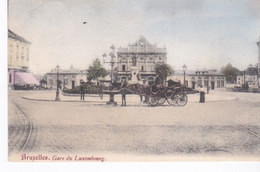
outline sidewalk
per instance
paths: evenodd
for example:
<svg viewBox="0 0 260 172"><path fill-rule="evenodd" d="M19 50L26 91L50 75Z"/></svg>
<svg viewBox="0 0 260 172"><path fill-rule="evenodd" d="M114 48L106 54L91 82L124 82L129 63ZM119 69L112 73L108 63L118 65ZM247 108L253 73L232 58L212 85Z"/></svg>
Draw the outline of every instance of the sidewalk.
<svg viewBox="0 0 260 172"><path fill-rule="evenodd" d="M85 96L85 101L81 101L80 99L80 95L76 96L64 96L61 92L60 95L60 102L85 102L91 104L106 104L107 101L109 101L109 95L104 95L103 99L101 99L98 95L90 94L91 95L87 94ZM46 91L39 91L29 92L23 96L22 97L22 98L30 100L39 101L55 101L56 93L57 92L53 90L50 90ZM219 102L236 100L237 98L224 91L210 91L210 93L209 94L205 94L206 102ZM134 104L138 105L140 103L140 99L138 95L127 95L127 103ZM199 96L201 96L197 93L198 94L188 94L188 103L197 103L199 100ZM119 94L120 95L115 95L115 100L119 105L121 102L121 95Z"/></svg>

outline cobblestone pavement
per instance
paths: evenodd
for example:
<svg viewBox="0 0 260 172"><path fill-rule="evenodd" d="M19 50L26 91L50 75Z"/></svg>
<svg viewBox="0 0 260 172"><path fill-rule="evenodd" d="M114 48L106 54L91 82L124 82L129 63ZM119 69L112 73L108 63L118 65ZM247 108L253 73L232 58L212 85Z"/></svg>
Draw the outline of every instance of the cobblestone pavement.
<svg viewBox="0 0 260 172"><path fill-rule="evenodd" d="M21 154L26 153L30 155L46 154L53 155L100 155L105 156L107 161L131 161L140 160L144 161L155 160L169 161L179 159L207 158L224 160L227 159L259 159L260 151L260 94L244 93L236 93L221 91L210 92L211 100L202 105L195 101L199 94L189 95L189 99L195 99L183 107L173 107L166 105L158 107L139 106L139 96L127 96L128 106L124 107L120 106L112 106L104 105L109 97L104 97L103 101L97 97L87 96L87 100L84 102L77 101L78 97L70 98L76 101L68 102L41 101L29 100L21 97L40 98L51 99L55 97L55 92L51 91L9 91L9 160L19 160ZM20 149L24 144L29 132L31 133L30 137L24 149ZM120 96L116 96L116 101L120 102ZM31 130L28 129L29 123L31 120ZM17 141L19 137L24 139Z"/></svg>

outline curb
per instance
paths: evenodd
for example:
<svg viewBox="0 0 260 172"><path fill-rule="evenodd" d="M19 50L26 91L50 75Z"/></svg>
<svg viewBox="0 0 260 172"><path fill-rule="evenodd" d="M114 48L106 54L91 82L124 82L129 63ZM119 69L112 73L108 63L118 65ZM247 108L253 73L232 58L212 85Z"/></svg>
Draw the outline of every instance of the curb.
<svg viewBox="0 0 260 172"><path fill-rule="evenodd" d="M101 103L105 103L102 101L83 101L77 100L79 101L75 100L62 100L58 101L54 100L38 99L28 98L29 97L20 96L24 99L34 101L38 101L53 102L76 102L81 103L86 102L84 103L92 102Z"/></svg>

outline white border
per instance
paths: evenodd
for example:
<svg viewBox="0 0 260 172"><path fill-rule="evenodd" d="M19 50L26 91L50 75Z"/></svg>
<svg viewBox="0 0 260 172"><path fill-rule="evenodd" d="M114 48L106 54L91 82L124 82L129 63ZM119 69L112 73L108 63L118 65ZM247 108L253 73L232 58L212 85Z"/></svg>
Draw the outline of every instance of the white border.
<svg viewBox="0 0 260 172"><path fill-rule="evenodd" d="M15 163L7 161L8 155L8 144L7 137L8 139L7 130L8 126L7 109L7 46L7 0L0 1L0 42L1 47L0 56L0 70L1 76L0 83L1 81L0 88L1 95L0 108L1 112L0 125L0 165L1 171L35 171L40 172L53 171L57 172L58 171L118 171L183 171L195 172L208 171L213 172L217 171L230 172L234 171L239 172L245 171L256 172L260 171L260 162L189 162L157 163Z"/></svg>

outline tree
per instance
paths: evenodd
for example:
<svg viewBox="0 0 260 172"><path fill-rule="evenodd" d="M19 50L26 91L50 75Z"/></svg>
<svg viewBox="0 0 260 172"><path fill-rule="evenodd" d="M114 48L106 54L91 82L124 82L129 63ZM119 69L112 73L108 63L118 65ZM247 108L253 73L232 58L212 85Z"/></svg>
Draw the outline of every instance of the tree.
<svg viewBox="0 0 260 172"><path fill-rule="evenodd" d="M247 71L249 75L257 75L258 69L258 64L257 64L254 66L251 64L250 63L246 70Z"/></svg>
<svg viewBox="0 0 260 172"><path fill-rule="evenodd" d="M167 64L163 63L164 64L157 64L155 67L156 74L158 74L160 78L164 81L166 81L167 77L168 76L169 76L174 73L174 72L171 66Z"/></svg>
<svg viewBox="0 0 260 172"><path fill-rule="evenodd" d="M97 78L102 76L103 77L107 75L107 71L106 70L102 65L99 59L98 58L94 60L91 66L90 65L87 71L87 77L88 81L90 81L94 79L98 79Z"/></svg>
<svg viewBox="0 0 260 172"><path fill-rule="evenodd" d="M241 74L240 73L240 69L239 71L236 67L233 67L229 62L226 66L221 68L221 74L222 72L225 76L226 74L226 81L229 83L235 83L236 81L237 75Z"/></svg>

